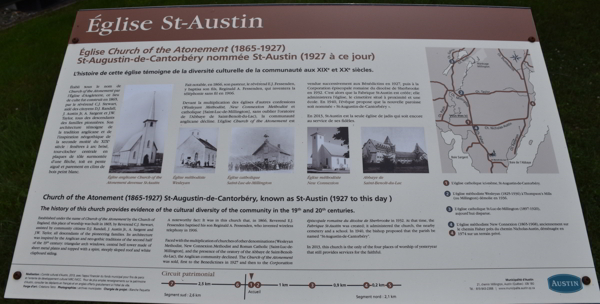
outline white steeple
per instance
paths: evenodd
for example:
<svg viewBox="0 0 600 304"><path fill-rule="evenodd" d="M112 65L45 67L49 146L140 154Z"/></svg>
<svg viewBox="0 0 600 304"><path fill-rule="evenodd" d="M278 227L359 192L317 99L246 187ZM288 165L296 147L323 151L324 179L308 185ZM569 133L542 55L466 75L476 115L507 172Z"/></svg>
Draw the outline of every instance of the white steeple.
<svg viewBox="0 0 600 304"><path fill-rule="evenodd" d="M155 106L156 92L154 92L149 114L147 119L143 122L144 124L140 148L140 157L136 159L138 165L147 164L153 164L156 158L155 137L157 122L155 115Z"/></svg>
<svg viewBox="0 0 600 304"><path fill-rule="evenodd" d="M317 132L311 134L312 140L312 168L314 169L321 170L323 166L320 153L320 149L324 142L324 136L319 133L317 128Z"/></svg>
<svg viewBox="0 0 600 304"><path fill-rule="evenodd" d="M155 122L155 104L156 92L154 92L153 100L152 103L148 117L144 123L149 120L154 120Z"/></svg>

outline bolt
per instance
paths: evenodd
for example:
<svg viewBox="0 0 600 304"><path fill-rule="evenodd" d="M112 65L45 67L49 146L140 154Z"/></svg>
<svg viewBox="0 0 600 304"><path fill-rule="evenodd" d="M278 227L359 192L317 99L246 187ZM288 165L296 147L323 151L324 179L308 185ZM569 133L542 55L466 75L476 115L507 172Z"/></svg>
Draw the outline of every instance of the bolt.
<svg viewBox="0 0 600 304"><path fill-rule="evenodd" d="M22 273L20 271L16 271L13 275L13 277L15 280L19 280L22 276Z"/></svg>
<svg viewBox="0 0 600 304"><path fill-rule="evenodd" d="M531 35L528 39L529 42L533 42L532 43L536 41L536 38L532 36Z"/></svg>
<svg viewBox="0 0 600 304"><path fill-rule="evenodd" d="M72 43L78 43L79 42L79 38L73 38L72 41Z"/></svg>
<svg viewBox="0 0 600 304"><path fill-rule="evenodd" d="M582 276L582 281L584 285L589 285L591 284L591 280L590 277L586 276L584 276L583 278Z"/></svg>

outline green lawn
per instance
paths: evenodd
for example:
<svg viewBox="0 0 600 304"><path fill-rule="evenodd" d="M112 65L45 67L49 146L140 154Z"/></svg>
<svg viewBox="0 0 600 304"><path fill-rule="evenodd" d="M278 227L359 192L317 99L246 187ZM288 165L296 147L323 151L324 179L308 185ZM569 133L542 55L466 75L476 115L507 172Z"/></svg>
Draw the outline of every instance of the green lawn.
<svg viewBox="0 0 600 304"><path fill-rule="evenodd" d="M79 2L71 6L42 16L0 32L0 291L3 296L21 218L40 141L69 36L78 9L182 4L215 4L219 1L88 0ZM595 0L585 1L546 0L532 1L465 1L456 0L452 1L410 1L414 3L476 5L523 6L532 8L563 125L573 166L596 266L600 266L600 221L600 180L595 178L600 175L600 131L598 122L600 117L600 45L597 41L600 37L600 2ZM22 300L4 300L8 303L31 303L36 301ZM263 1L262 3L285 3L282 1ZM376 1L395 3L409 3L404 1ZM234 3L254 3L257 1L237 1ZM323 2L319 1L297 1L308 3ZM348 1L334 1L340 3Z"/></svg>

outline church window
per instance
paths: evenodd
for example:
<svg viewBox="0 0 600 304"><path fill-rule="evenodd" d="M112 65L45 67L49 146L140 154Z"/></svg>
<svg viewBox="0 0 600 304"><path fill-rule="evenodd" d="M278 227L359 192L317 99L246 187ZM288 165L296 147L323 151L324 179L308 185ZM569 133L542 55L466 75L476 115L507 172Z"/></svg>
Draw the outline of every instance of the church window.
<svg viewBox="0 0 600 304"><path fill-rule="evenodd" d="M328 158L326 158L326 165L328 165Z"/></svg>
<svg viewBox="0 0 600 304"><path fill-rule="evenodd" d="M198 159L198 153L195 153L194 160L195 161L199 160Z"/></svg>
<svg viewBox="0 0 600 304"><path fill-rule="evenodd" d="M346 159L344 159L344 164L346 164Z"/></svg>
<svg viewBox="0 0 600 304"><path fill-rule="evenodd" d="M147 144L147 148L151 147L150 146L150 141L148 140Z"/></svg>
<svg viewBox="0 0 600 304"><path fill-rule="evenodd" d="M150 127L153 127L153 122L150 122Z"/></svg>
<svg viewBox="0 0 600 304"><path fill-rule="evenodd" d="M340 159L339 158L335 158L337 159L337 163L339 166L340 162Z"/></svg>
<svg viewBox="0 0 600 304"><path fill-rule="evenodd" d="M151 153L151 159L155 158L154 157L154 155L152 151Z"/></svg>
<svg viewBox="0 0 600 304"><path fill-rule="evenodd" d="M134 150L133 155L133 159L136 159L136 153Z"/></svg>

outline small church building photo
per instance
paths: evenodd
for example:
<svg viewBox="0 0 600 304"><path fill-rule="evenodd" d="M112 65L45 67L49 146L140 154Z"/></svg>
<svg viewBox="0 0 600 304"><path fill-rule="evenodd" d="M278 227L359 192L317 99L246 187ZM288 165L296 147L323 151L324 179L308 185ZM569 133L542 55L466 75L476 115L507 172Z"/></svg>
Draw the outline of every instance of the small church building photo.
<svg viewBox="0 0 600 304"><path fill-rule="evenodd" d="M286 127L276 128L268 127L266 128L233 128L232 133L228 166L228 171L232 173L239 172L285 173L293 173L294 165L294 128Z"/></svg>
<svg viewBox="0 0 600 304"><path fill-rule="evenodd" d="M157 140L161 142L161 149L164 144L164 132L167 128L160 124L167 124L166 118L162 119L157 113L161 116L166 116L164 112L165 108L164 102L159 101L165 94L161 91L158 97L156 91L144 92L147 86L129 86L125 88L124 99L121 110L120 119L115 140L109 173L160 173L162 166L162 151L157 144ZM168 93L170 99L170 90Z"/></svg>
<svg viewBox="0 0 600 304"><path fill-rule="evenodd" d="M292 160L292 154L288 152L281 148L281 144L277 144L277 146L269 142L269 134L262 135L265 139L262 145L260 145L257 149L252 155L255 161L268 161L272 160L278 162L278 163L283 162L288 162Z"/></svg>
<svg viewBox="0 0 600 304"><path fill-rule="evenodd" d="M217 150L218 128L181 128L179 134L178 145L176 151L175 168L174 173L215 173L217 157Z"/></svg>
<svg viewBox="0 0 600 304"><path fill-rule="evenodd" d="M332 127L325 127L320 128L308 127L308 154L307 173L350 173L350 164L349 149L348 145L344 145L343 136L347 141L348 127L342 127L338 128Z"/></svg>

